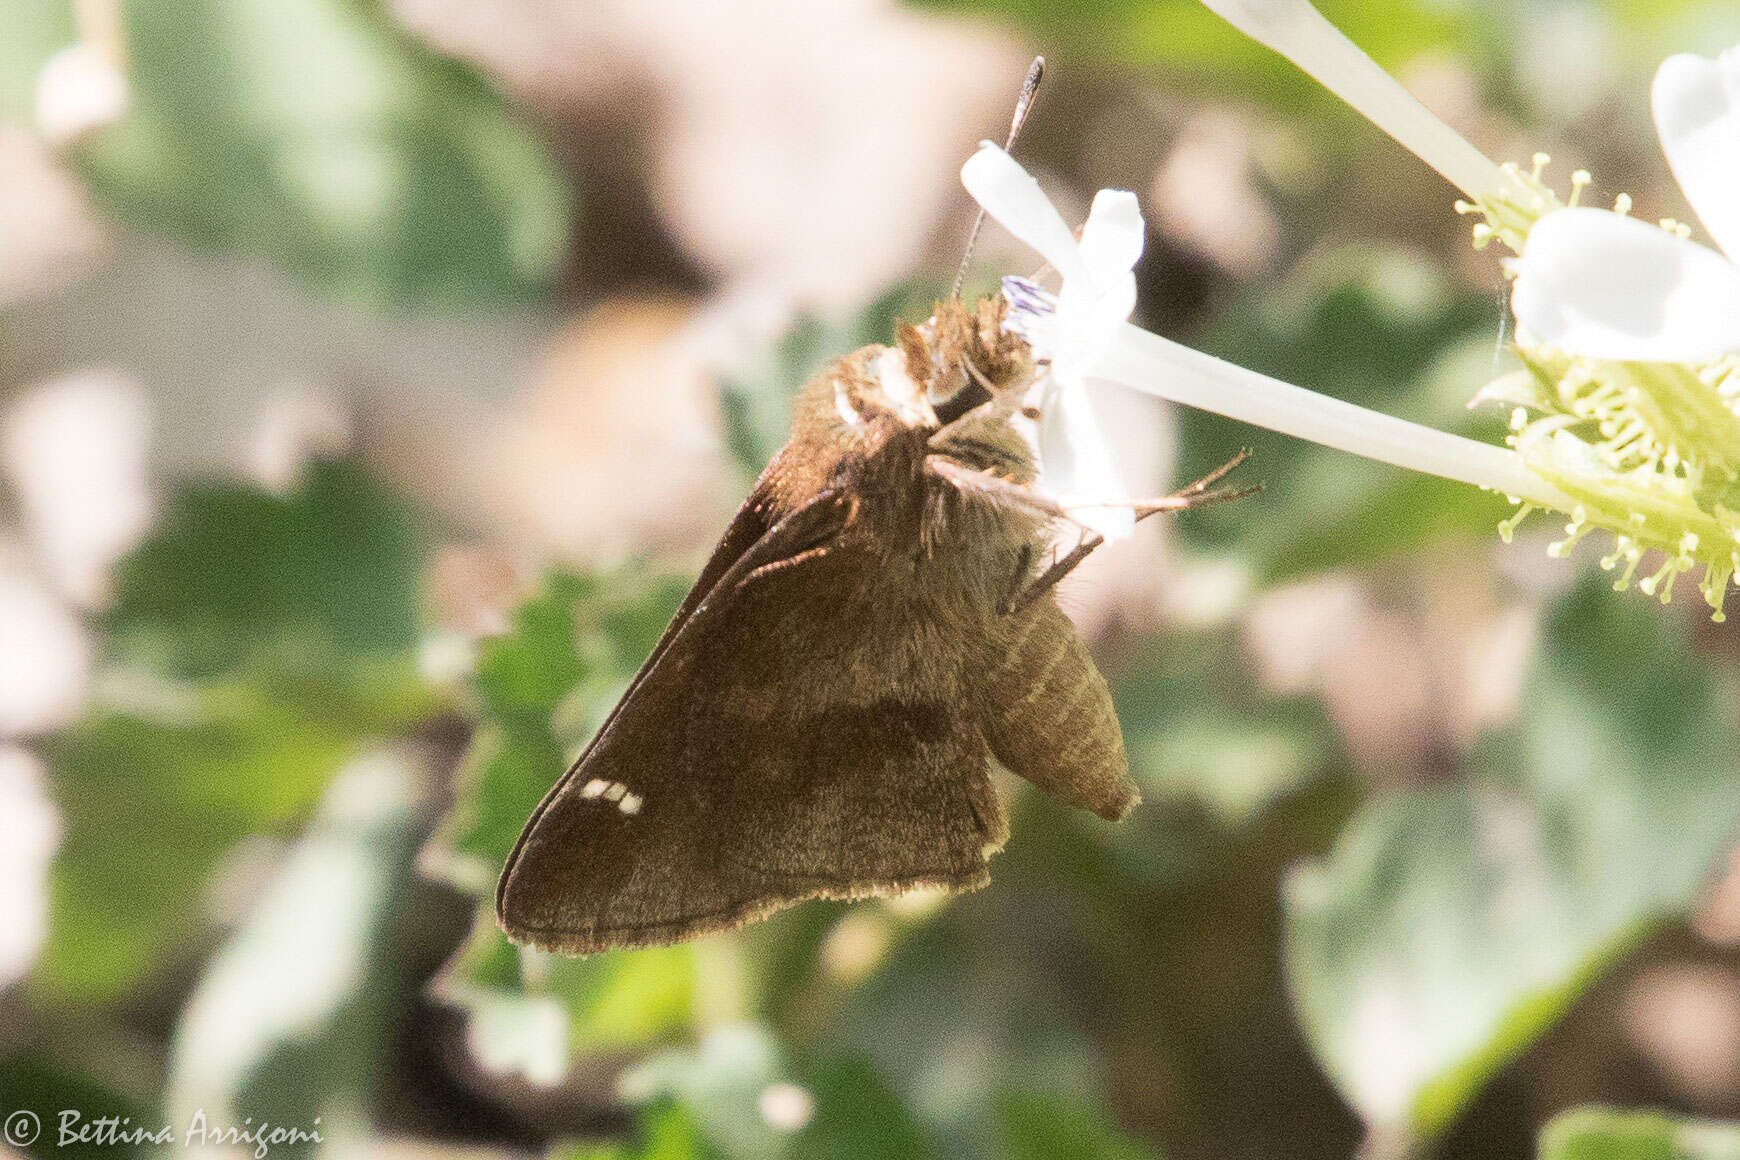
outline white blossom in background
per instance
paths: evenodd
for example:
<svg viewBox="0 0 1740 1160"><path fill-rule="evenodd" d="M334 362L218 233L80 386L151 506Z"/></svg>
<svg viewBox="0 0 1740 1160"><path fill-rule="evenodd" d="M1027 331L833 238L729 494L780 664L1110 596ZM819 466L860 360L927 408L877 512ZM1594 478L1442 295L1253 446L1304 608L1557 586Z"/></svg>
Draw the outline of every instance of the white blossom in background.
<svg viewBox="0 0 1740 1160"><path fill-rule="evenodd" d="M953 231L960 203L948 175L979 126L1007 115L1007 84L1030 59L1014 38L979 21L952 19L891 0L761 0L752 8L710 0L520 0L390 0L394 17L450 54L471 60L539 107L607 116L615 131L630 130L661 220L684 251L729 295L748 290L827 315L854 310L924 263L938 229ZM648 93L657 93L657 116L648 115Z"/></svg>
<svg viewBox="0 0 1740 1160"><path fill-rule="evenodd" d="M762 1089L757 1101L758 1110L763 1121L776 1131L788 1134L799 1132L811 1122L815 1112L815 1099L806 1088L787 1082L776 1082Z"/></svg>
<svg viewBox="0 0 1740 1160"><path fill-rule="evenodd" d="M48 913L47 874L62 831L58 814L44 790L45 771L40 761L23 748L0 745L0 989L22 977L34 961L46 934Z"/></svg>
<svg viewBox="0 0 1740 1160"><path fill-rule="evenodd" d="M1481 218L1473 233L1477 248L1497 239L1519 256L1507 269L1517 278L1511 302L1519 323L1514 350L1526 368L1487 385L1474 400L1511 405L1513 460L1533 481L1529 487L1502 487L1521 507L1499 530L1504 537L1535 508L1552 508L1571 517L1550 553L1560 557L1597 528L1613 535L1613 548L1599 563L1617 574L1614 585L1670 599L1677 576L1701 568L1697 585L1719 621L1730 579L1740 570L1740 517L1721 501L1740 474L1740 279L1733 259L1740 255L1740 48L1712 60L1686 54L1666 61L1655 78L1654 109L1659 134L1674 175L1723 253L1691 243L1686 226L1635 222L1622 195L1611 212L1577 205L1591 177L1579 170L1564 201L1541 179L1547 156L1536 154L1532 171L1493 163L1418 103L1305 0L1203 0L1235 26L1299 65L1469 195L1456 209ZM1661 565L1644 575L1639 567L1650 552L1661 552Z"/></svg>
<svg viewBox="0 0 1740 1160"><path fill-rule="evenodd" d="M0 739L50 732L70 722L80 710L88 688L92 653L83 628L71 611L44 586L15 563L0 557Z"/></svg>
<svg viewBox="0 0 1740 1160"><path fill-rule="evenodd" d="M480 1069L494 1076L522 1077L535 1086L547 1088L559 1084L567 1074L570 1032L567 1009L556 999L547 995L514 996L492 993L478 987L465 996L467 1019L465 1036L468 1049Z"/></svg>
<svg viewBox="0 0 1740 1160"><path fill-rule="evenodd" d="M51 574L65 594L86 607L103 603L109 567L137 543L150 526L155 506L148 480L151 422L143 391L130 379L111 371L88 371L53 380L27 391L0 418L0 464L18 494L25 522Z"/></svg>
<svg viewBox="0 0 1740 1160"><path fill-rule="evenodd" d="M82 42L58 51L44 64L38 75L34 103L36 128L51 145L64 145L120 119L130 108L129 83L113 52L96 43Z"/></svg>
<svg viewBox="0 0 1740 1160"><path fill-rule="evenodd" d="M1276 158L1304 148L1300 143L1285 140L1254 114L1211 105L1193 114L1180 129L1153 180L1150 197L1161 233L1240 279L1255 278L1270 267L1282 243L1282 226L1264 186L1265 163L1274 164ZM1282 161L1277 168L1286 169L1290 163Z"/></svg>
<svg viewBox="0 0 1740 1160"><path fill-rule="evenodd" d="M78 280L106 247L108 228L100 219L82 183L62 164L38 135L22 125L0 123L0 235L0 309L47 295Z"/></svg>
<svg viewBox="0 0 1740 1160"><path fill-rule="evenodd" d="M301 483L304 471L310 460L340 456L350 449L355 434L349 408L329 391L317 386L285 386L263 400L244 452L246 474L277 494L289 494Z"/></svg>

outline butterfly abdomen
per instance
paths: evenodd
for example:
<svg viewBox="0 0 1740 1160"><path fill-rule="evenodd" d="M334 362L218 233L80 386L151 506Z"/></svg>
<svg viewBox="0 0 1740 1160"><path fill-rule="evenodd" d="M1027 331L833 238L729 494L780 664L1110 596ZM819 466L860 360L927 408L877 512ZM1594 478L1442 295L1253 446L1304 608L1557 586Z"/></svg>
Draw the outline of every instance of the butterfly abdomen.
<svg viewBox="0 0 1740 1160"><path fill-rule="evenodd" d="M1120 727L1108 687L1067 618L1049 593L1013 617L1001 664L990 673L978 700L982 727L993 754L1009 769L1049 792L1112 821L1120 819L1141 800L1128 776L1128 763Z"/></svg>

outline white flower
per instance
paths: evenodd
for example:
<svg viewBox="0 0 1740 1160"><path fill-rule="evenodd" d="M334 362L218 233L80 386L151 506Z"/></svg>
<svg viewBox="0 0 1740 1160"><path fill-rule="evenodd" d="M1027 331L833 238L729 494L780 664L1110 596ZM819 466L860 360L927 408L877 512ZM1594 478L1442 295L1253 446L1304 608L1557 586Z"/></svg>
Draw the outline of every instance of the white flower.
<svg viewBox="0 0 1740 1160"><path fill-rule="evenodd" d="M92 665L91 644L76 614L0 548L0 739L53 731L76 719L84 704L90 682Z"/></svg>
<svg viewBox="0 0 1740 1160"><path fill-rule="evenodd" d="M1512 306L1518 321L1536 341L1588 358L1643 362L1702 362L1740 349L1740 176L1740 50L1737 46L1714 60L1686 53L1666 60L1656 74L1652 97L1654 116L1663 151L1686 199L1724 254L1693 242L1680 232L1659 228L1612 211L1568 208L1546 214L1531 230L1518 268Z"/></svg>
<svg viewBox="0 0 1740 1160"><path fill-rule="evenodd" d="M1019 278L1004 282L1014 305L1009 324L1032 343L1036 355L1052 359L1040 443L1045 484L1068 502L1105 504L1124 494L1103 435L1085 396L1085 380L1103 380L1385 462L1485 487L1540 505L1570 510L1573 501L1530 472L1513 452L1375 412L1253 372L1142 330L1125 322L1134 305L1133 264L1140 252L1144 228L1133 194L1101 190L1078 243L1032 177L998 147L986 143L961 171L964 184L990 215L1042 255L1064 278L1055 303ZM1109 537L1127 533L1134 519L1128 507L1084 506L1085 522Z"/></svg>
<svg viewBox="0 0 1740 1160"><path fill-rule="evenodd" d="M1702 565L1699 587L1719 621L1729 581L1740 572L1740 515L1722 502L1728 482L1740 475L1740 415L1733 406L1740 380L1740 258L1740 48L1714 62L1694 56L1673 57L1659 71L1653 93L1658 130L1671 167L1708 230L1729 256L1688 242L1686 228L1665 221L1660 229L1625 217L1630 201L1621 196L1612 212L1575 207L1590 176L1574 173L1566 203L1540 179L1547 155L1536 154L1533 172L1494 164L1424 109L1304 0L1202 0L1241 30L1294 61L1470 195L1456 210L1482 218L1472 231L1476 249L1496 238L1518 254L1513 306L1519 325L1514 349L1527 368L1491 382L1475 399L1512 404L1511 452L1478 453L1436 433L1410 451L1405 426L1337 404L1339 412L1279 383L1238 400L1244 417L1346 450L1502 490L1523 504L1499 529L1504 539L1532 509L1549 508L1567 513L1566 536L1549 550L1559 556L1597 527L1614 533L1616 546L1600 565L1618 573L1614 588L1630 587L1646 554L1660 552L1665 563L1635 586L1666 601L1679 574ZM1135 356L1148 345L1152 380L1160 364L1203 356L1160 350L1161 340L1134 330L1107 364L1106 374L1127 382L1144 370ZM1153 388L1193 403L1201 388L1154 379ZM1200 379L1227 371L1204 364Z"/></svg>
<svg viewBox="0 0 1740 1160"><path fill-rule="evenodd" d="M1111 349L1135 305L1134 264L1142 252L1144 226L1134 193L1103 189L1096 195L1078 242L1033 177L998 146L986 141L961 170L963 184L990 216L1042 256L1063 278L1054 311L1029 334L1036 358L1050 362L1042 387L1039 458L1047 488L1086 525L1111 540L1130 535L1135 518L1108 444L1089 403L1085 383Z"/></svg>
<svg viewBox="0 0 1740 1160"><path fill-rule="evenodd" d="M151 525L155 506L150 486L151 416L144 389L129 377L111 370L88 370L60 377L24 392L0 414L0 471L13 486L22 516L37 542L42 558L61 590L79 604L95 608L106 601L109 569L139 542Z"/></svg>
<svg viewBox="0 0 1740 1160"><path fill-rule="evenodd" d="M44 789L47 773L39 759L23 748L0 743L0 990L22 977L36 958L48 928L48 875L62 831L61 819Z"/></svg>
<svg viewBox="0 0 1740 1160"><path fill-rule="evenodd" d="M43 66L37 78L34 110L37 127L49 144L61 146L117 121L128 112L131 99L128 80L112 54L96 43L78 43L56 52Z"/></svg>

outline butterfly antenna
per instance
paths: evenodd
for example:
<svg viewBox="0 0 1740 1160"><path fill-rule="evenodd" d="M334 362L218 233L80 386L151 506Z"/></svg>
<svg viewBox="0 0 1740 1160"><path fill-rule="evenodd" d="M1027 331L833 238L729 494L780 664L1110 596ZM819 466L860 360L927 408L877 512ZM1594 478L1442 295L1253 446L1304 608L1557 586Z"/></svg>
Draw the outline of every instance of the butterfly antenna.
<svg viewBox="0 0 1740 1160"><path fill-rule="evenodd" d="M1012 148L1028 115L1044 73L1044 56L1036 56L1029 67L1018 95L1004 149L1008 150ZM974 220L950 295L951 299L957 299L974 251L975 244L985 216L985 211L981 205Z"/></svg>

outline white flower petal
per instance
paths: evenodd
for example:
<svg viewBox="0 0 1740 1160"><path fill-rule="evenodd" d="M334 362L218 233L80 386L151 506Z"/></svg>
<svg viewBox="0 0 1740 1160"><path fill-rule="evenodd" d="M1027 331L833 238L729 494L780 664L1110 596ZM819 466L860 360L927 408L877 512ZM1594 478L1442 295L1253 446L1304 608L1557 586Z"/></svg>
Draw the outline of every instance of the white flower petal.
<svg viewBox="0 0 1740 1160"><path fill-rule="evenodd" d="M1073 234L1032 176L1000 148L990 142L983 142L978 152L964 164L960 175L964 186L989 215L1020 240L1035 250L1067 280L1084 277L1086 269Z"/></svg>
<svg viewBox="0 0 1740 1160"><path fill-rule="evenodd" d="M1128 536L1135 524L1115 462L1088 400L1084 379L1111 348L1135 304L1135 281L1130 269L1141 253L1145 230L1134 194L1104 189L1096 197L1080 245L1034 179L1002 149L987 141L962 169L962 183L991 216L1046 259L1063 277L1054 312L1039 325L1026 321L1036 355L1050 360L1039 446L1044 488L1067 506L1086 503L1071 516L1111 540Z"/></svg>
<svg viewBox="0 0 1740 1160"><path fill-rule="evenodd" d="M1126 272L1121 283L1104 294L1094 295L1090 286L1066 282L1059 295L1052 331L1051 354L1053 373L1061 382L1079 382L1091 374L1115 342L1123 324L1127 321L1135 303L1135 285L1133 276Z"/></svg>
<svg viewBox="0 0 1740 1160"><path fill-rule="evenodd" d="M1740 48L1728 50L1715 60L1685 53L1665 60L1656 73L1652 96L1654 115L1664 154L1686 198L1713 239L1734 259L1740 262Z"/></svg>
<svg viewBox="0 0 1740 1160"><path fill-rule="evenodd" d="M1079 251L1095 290L1105 291L1127 278L1142 252L1145 238L1145 227L1136 196L1129 191L1102 189L1096 195L1081 231Z"/></svg>
<svg viewBox="0 0 1740 1160"><path fill-rule="evenodd" d="M1135 520L1131 508L1117 505L1128 493L1116 469L1111 448L1096 419L1084 384L1078 380L1071 382L1055 381L1044 408L1045 415L1039 434L1041 467L1046 488L1071 510L1071 518L1111 540L1126 538L1133 531ZM1075 508L1076 503L1107 505Z"/></svg>
<svg viewBox="0 0 1740 1160"><path fill-rule="evenodd" d="M1142 252L1145 227L1134 195L1124 191L1102 190L1096 196L1090 215L1082 230L1080 251L1087 278L1066 279L1057 298L1056 319L1052 348L1053 372L1061 382L1078 382L1088 376L1114 343L1121 328L1135 307L1136 287L1131 268Z"/></svg>
<svg viewBox="0 0 1740 1160"><path fill-rule="evenodd" d="M1540 341L1585 357L1648 362L1698 361L1740 349L1740 268L1713 251L1637 220L1610 211L1578 208L1550 212L1530 232L1511 300L1517 321Z"/></svg>

